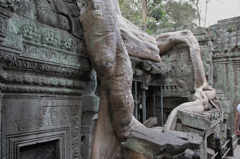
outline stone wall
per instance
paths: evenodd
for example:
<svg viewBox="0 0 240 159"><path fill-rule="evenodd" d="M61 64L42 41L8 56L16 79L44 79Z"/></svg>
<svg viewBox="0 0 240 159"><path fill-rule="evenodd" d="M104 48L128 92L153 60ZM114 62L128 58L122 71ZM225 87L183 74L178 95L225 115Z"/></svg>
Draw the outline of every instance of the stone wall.
<svg viewBox="0 0 240 159"><path fill-rule="evenodd" d="M205 69L207 79L210 85L220 92L223 92L225 96L226 104L230 105L231 112L228 120L228 124L233 130L234 126L235 112L236 108L240 101L239 95L239 80L240 72L239 58L240 52L239 48L240 44L239 42L240 34L240 17L233 18L219 21L218 24L213 25L208 28L199 28L195 26L189 26L171 29L164 29L160 32L178 31L176 30L190 29L195 35L199 42ZM191 63L191 59L187 57L187 61L182 59L183 56L188 56L189 52L183 45L179 45L174 47L166 53L162 54L162 59L167 63L172 66L173 69L167 74L164 83L165 86L169 84L169 82L174 82L178 80L180 73L180 76L184 83L188 85L183 88L187 89L183 92L190 94L193 90L193 82L194 78ZM185 97L187 98L192 96L180 95L179 93L178 97ZM165 93L164 96L171 96L171 93ZM171 78L171 72L175 71L173 74L174 78ZM177 64L177 70L176 67Z"/></svg>
<svg viewBox="0 0 240 159"><path fill-rule="evenodd" d="M12 1L0 0L0 63L1 111L0 126L1 130L0 143L0 159L7 159L39 157L38 150L42 151L41 158L56 158L69 159L88 158L89 154L85 150L89 148L89 133L93 115L97 112L99 99L93 94L95 81L91 72L91 67L87 55L83 38L82 30L79 18L79 10L74 0L13 0ZM47 152L46 149L52 149Z"/></svg>
<svg viewBox="0 0 240 159"><path fill-rule="evenodd" d="M223 20L218 22L218 24L214 25L209 28L209 32L214 38L213 47L213 51L214 81L214 85L213 85L216 89L220 89L224 91L225 96L229 98L231 107L231 113L228 122L228 124L234 127L233 123L235 122L236 107L240 102L240 91L239 86L240 78L240 41L239 43L240 37L240 16L235 18Z"/></svg>
<svg viewBox="0 0 240 159"><path fill-rule="evenodd" d="M39 156L38 150L42 151L41 158L59 158L66 159L89 158L89 149L95 123L94 115L98 110L99 97L94 96L96 79L88 59L83 38L82 29L79 19L79 11L75 0L0 0L0 116L0 158L4 159L25 158L33 156ZM206 28L197 28L195 25L173 29L165 29L158 33L187 29L191 29L199 42L208 82L217 90L218 96L223 106L222 124L216 126L216 134L224 134L228 125L233 127L235 110L239 100L240 90L238 85L240 73L239 44L238 39L240 35L239 17L234 19L219 21L219 24ZM160 121L161 98L163 99L164 121L172 109L184 102L192 100L194 80L192 64L187 46L181 43L162 55L163 62L157 64L131 57L134 75L134 81L138 83L132 89L138 88L136 92L139 99L135 99L136 106L143 102L147 103L147 118L152 116L153 106L153 91L156 102L156 115ZM206 139L213 132L208 132ZM229 109L232 109L228 120Z"/></svg>
<svg viewBox="0 0 240 159"><path fill-rule="evenodd" d="M240 101L239 95L240 59L239 57L240 53L240 45L239 41L240 35L240 17L231 18L231 19L221 20L216 24L207 28L199 28L193 25L184 27L169 29L164 29L160 32L168 32L180 30L189 29L194 33L199 42L206 75L208 82L217 92L217 97L221 100L221 105L217 104L221 110L222 115L218 117L215 115L216 119L212 118L213 122L215 122L216 126L212 127L210 131L204 135L198 134L205 139L204 143L206 147L213 149L213 142L211 138L216 135L220 136L223 144L226 139L226 130L228 126L234 131L235 116L236 108ZM194 92L193 86L194 78L193 70L188 48L183 44L175 46L167 52L161 55L163 61L171 67L170 72L167 72L162 79L164 83L162 87L163 91L162 95L163 99L164 117L166 120L167 115L170 111L181 103L181 101L190 100ZM190 132L194 132L194 130L183 128L192 122L187 122L186 125L178 125L178 130ZM157 106L160 110L160 95L157 100ZM220 124L216 124L215 119ZM177 116L181 118L181 114ZM183 88L183 93L180 92ZM209 112L206 111L203 115ZM161 117L159 114L157 118ZM198 126L197 130L200 130ZM185 116L186 121L187 116ZM181 124L181 119L179 119Z"/></svg>

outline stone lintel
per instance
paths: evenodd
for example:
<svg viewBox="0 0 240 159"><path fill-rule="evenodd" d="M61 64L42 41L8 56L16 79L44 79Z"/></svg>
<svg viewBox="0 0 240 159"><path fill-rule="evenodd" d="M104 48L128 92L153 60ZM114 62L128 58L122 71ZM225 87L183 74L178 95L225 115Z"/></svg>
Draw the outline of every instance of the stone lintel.
<svg viewBox="0 0 240 159"><path fill-rule="evenodd" d="M82 97L83 101L83 112L97 112L98 110L100 100L99 97L98 97L94 95L86 95L88 96L84 96Z"/></svg>

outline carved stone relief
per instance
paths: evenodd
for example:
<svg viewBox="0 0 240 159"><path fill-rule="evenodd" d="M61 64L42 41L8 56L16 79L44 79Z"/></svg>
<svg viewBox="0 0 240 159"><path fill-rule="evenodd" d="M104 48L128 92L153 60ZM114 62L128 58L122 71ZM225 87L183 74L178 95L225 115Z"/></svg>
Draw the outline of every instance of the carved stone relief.
<svg viewBox="0 0 240 159"><path fill-rule="evenodd" d="M82 79L88 78L85 76L87 75L89 71L88 70L84 70L71 67L58 66L58 65L42 63L40 62L31 61L23 59L19 59L15 61L14 61L11 59L15 59L11 57L13 56L14 57L13 55L9 57L4 54L5 56L2 57L12 61L13 62L8 64L9 67L18 68L22 68L27 70L42 71L53 73L62 74L60 75L69 76L74 76L75 78L79 77Z"/></svg>
<svg viewBox="0 0 240 159"><path fill-rule="evenodd" d="M14 34L10 34L12 33L7 32L6 38L4 40L2 44L1 42L1 45L7 47L18 50L22 50L22 36L20 35Z"/></svg>
<svg viewBox="0 0 240 159"><path fill-rule="evenodd" d="M1 52L1 59L7 61L7 67L23 68L28 70L45 71L60 74L67 76L77 76L83 78L88 74L91 68L89 61L86 55L85 45L83 41L75 37L68 33L68 32L56 29L50 27L16 15L14 15L10 20L11 24L8 29L7 35L1 47L6 52ZM7 50L4 48L8 48Z"/></svg>
<svg viewBox="0 0 240 159"><path fill-rule="evenodd" d="M90 63L86 54L85 44L82 38L81 27L79 19L79 11L74 1L32 0L28 3L24 0L18 0L19 4L11 1L11 9L12 13L7 25L5 10L0 9L0 21L2 26L0 26L0 59L1 63L0 74L0 90L4 94L3 105L2 111L0 119L0 128L2 133L0 139L0 158L7 159L12 159L9 154L18 154L17 149L20 149L22 142L33 145L32 140L38 142L53 141L52 137L59 141L64 150L61 150L62 155L61 159L81 159L81 126L82 102L80 97L86 86L86 80L91 69ZM9 7L10 1L0 0L0 6ZM47 8L49 12L43 15L43 11ZM39 23L42 19L43 24ZM22 8L29 8L27 10ZM68 11L65 12L66 7Z"/></svg>
<svg viewBox="0 0 240 159"><path fill-rule="evenodd" d="M194 78L193 69L187 46L186 46L182 44L179 45L174 47L170 50L164 54L162 56L162 60L167 64L171 66L171 70L165 74L164 87L163 85L162 89L164 96L171 96L175 97L177 96L184 97L188 97L191 91L193 91L194 87Z"/></svg>
<svg viewBox="0 0 240 159"><path fill-rule="evenodd" d="M71 139L70 143L71 150L72 148L71 158L75 159L79 159L81 157L80 150L80 137L81 127L79 127L81 124L81 111L79 105L79 101L75 101L71 102L71 106L65 106L63 105L68 105L68 101L62 101L62 105L55 107L53 107L43 106L41 110L40 109L40 113L38 121L38 128L41 129L47 129L57 127L61 127L66 126L70 124L70 139ZM42 105L47 104L48 106L48 101L47 103L43 102ZM58 103L56 103L52 105L58 105ZM60 100L59 103L61 102Z"/></svg>
<svg viewBox="0 0 240 159"><path fill-rule="evenodd" d="M7 158L12 159L7 152L16 151L17 147L23 147L20 145L29 145L36 144L36 142L32 143L33 140L42 143L47 141L60 140L59 147L65 149L60 149L62 158L65 159L77 159L81 158L80 150L81 148L81 135L80 137L81 128L82 101L80 97L74 96L64 96L38 95L34 94L30 96L28 95L23 95L11 94L6 96L3 100L3 105L4 113L3 118L2 141L1 141L3 145L8 143L17 142L16 144L12 144L8 147L4 146L4 149L2 149L3 154L2 158L6 159ZM25 144L21 143L24 142Z"/></svg>
<svg viewBox="0 0 240 159"><path fill-rule="evenodd" d="M203 64L204 62L204 67L206 75L206 77L208 81L209 84L212 85L213 85L213 61L212 63L213 54L211 53L204 53L206 54L202 54Z"/></svg>
<svg viewBox="0 0 240 159"><path fill-rule="evenodd" d="M69 31L75 36L80 37L82 37L82 32L81 27L79 30L79 26L82 27L78 18L79 14L79 10L76 4L75 0L74 1L54 0L48 0L50 1L44 0L36 0L36 6L38 14L38 21L42 23L47 24L54 27Z"/></svg>

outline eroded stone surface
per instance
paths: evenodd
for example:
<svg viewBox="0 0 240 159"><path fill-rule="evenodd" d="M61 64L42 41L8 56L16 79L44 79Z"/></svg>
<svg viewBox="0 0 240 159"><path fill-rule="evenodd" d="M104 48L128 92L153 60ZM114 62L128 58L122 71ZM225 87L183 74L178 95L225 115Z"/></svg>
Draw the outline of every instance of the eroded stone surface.
<svg viewBox="0 0 240 159"><path fill-rule="evenodd" d="M165 154L163 153L169 154L173 156L185 151L188 148L196 149L200 149L201 143L202 143L202 139L199 135L188 133L181 132L177 131L169 131L166 133L164 133L156 129L144 128L134 128L131 133L125 144L125 147L148 158L153 158L160 154Z"/></svg>

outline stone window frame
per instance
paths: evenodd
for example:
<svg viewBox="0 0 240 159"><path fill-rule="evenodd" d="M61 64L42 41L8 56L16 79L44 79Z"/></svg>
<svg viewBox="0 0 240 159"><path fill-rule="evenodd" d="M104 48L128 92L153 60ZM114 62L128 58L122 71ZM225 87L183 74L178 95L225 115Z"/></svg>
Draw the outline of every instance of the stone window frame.
<svg viewBox="0 0 240 159"><path fill-rule="evenodd" d="M69 142L70 137L69 136L69 129L67 126L66 128L56 129L47 130L43 131L40 131L29 133L14 135L8 135L7 138L7 147L9 147L9 152L7 156L7 159L19 159L20 151L20 149L21 147L33 145L39 143L43 143L53 141L57 141L56 149L57 153L57 158L62 159L68 159L69 154L69 150L68 147L70 146L68 140Z"/></svg>

